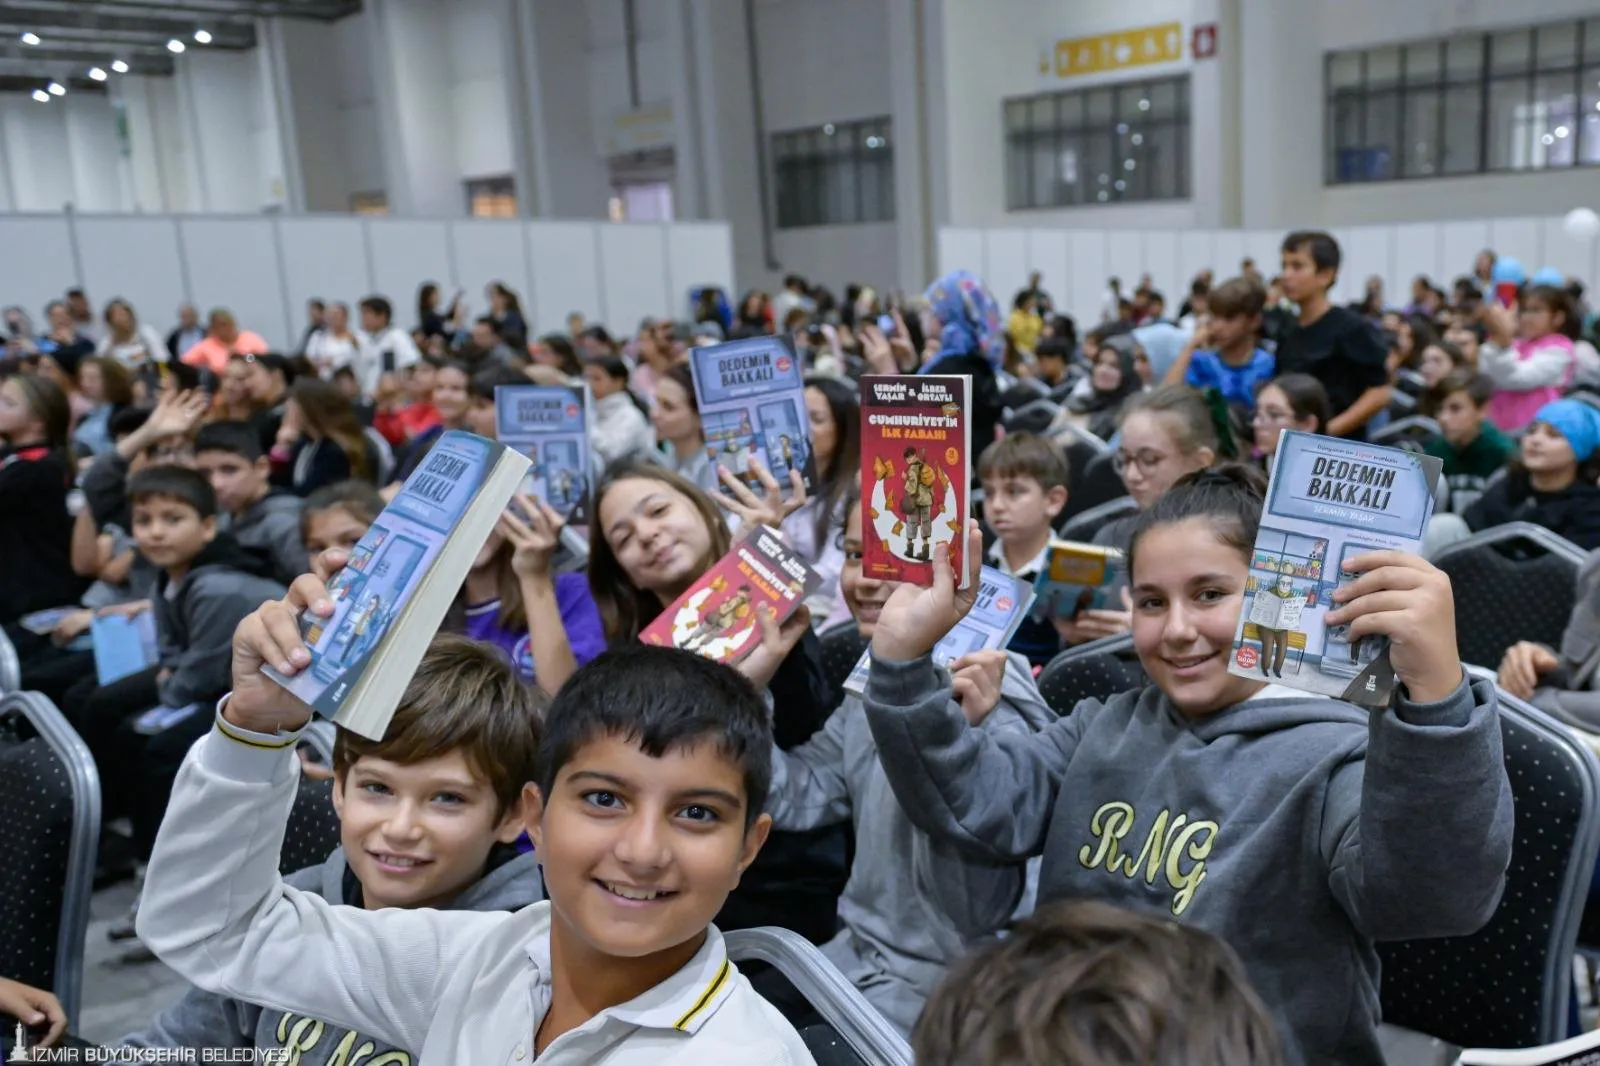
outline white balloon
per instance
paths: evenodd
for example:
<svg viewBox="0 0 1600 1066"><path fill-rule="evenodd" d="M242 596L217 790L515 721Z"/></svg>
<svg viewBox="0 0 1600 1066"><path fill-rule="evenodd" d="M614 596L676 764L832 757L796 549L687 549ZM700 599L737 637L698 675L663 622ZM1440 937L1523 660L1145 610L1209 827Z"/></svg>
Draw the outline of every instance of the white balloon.
<svg viewBox="0 0 1600 1066"><path fill-rule="evenodd" d="M1576 240L1588 241L1600 236L1600 214L1591 208L1581 207L1569 211L1563 219L1563 229L1568 236Z"/></svg>

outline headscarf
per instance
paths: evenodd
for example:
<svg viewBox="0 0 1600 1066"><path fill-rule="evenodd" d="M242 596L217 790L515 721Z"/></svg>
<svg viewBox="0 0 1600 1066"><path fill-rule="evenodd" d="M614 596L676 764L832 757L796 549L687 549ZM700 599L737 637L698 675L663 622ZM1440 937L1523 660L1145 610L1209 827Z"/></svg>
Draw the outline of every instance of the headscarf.
<svg viewBox="0 0 1600 1066"><path fill-rule="evenodd" d="M1124 334L1106 338L1101 345L1101 354L1108 350L1116 354L1122 378L1115 389L1108 391L1093 390L1087 396L1070 399L1067 407L1075 413L1091 415L1087 429L1102 439L1109 439L1116 429L1118 415L1127 398L1141 391L1143 386L1135 365L1138 346L1131 336Z"/></svg>
<svg viewBox="0 0 1600 1066"><path fill-rule="evenodd" d="M949 356L976 355L985 358L997 370L1001 365L1006 351L998 304L981 280L969 271L955 270L943 276L926 290L924 297L941 324L939 360Z"/></svg>

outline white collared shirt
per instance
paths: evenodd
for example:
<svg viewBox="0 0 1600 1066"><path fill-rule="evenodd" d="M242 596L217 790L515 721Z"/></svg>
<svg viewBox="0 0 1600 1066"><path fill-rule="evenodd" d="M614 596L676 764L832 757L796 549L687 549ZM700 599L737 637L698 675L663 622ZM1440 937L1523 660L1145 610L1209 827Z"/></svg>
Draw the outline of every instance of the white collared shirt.
<svg viewBox="0 0 1600 1066"><path fill-rule="evenodd" d="M530 1063L535 1058L534 1037L551 1004L550 903L540 902L510 913L408 909L360 910L287 887L277 873L278 858L299 778L295 732L273 736L240 730L219 717L213 731L193 747L180 770L150 864L137 924L140 937L161 959L202 989L316 1018L416 1051L416 1066ZM540 1066L696 1066L709 1063L802 1066L815 1063L793 1027L755 991L726 954L722 935L711 925L699 950L678 972L631 1001L606 1009L553 1041L538 1058Z"/></svg>
<svg viewBox="0 0 1600 1066"><path fill-rule="evenodd" d="M988 564L1010 576L1030 580L1036 577L1047 564L1050 544L1048 540L1038 554L1023 567L1014 571L1007 564L1003 544L997 539L987 554Z"/></svg>

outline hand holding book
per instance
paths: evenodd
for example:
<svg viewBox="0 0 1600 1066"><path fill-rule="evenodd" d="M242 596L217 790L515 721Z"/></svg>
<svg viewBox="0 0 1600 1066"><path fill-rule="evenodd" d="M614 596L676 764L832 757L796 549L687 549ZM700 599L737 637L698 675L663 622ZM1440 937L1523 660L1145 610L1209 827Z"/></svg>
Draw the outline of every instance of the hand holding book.
<svg viewBox="0 0 1600 1066"><path fill-rule="evenodd" d="M521 579L549 579L551 572L551 561L558 546L565 522L561 515L547 503L519 492L499 519L497 529L512 546L512 570Z"/></svg>
<svg viewBox="0 0 1600 1066"><path fill-rule="evenodd" d="M983 649L972 652L949 663L952 680L952 691L970 725L979 727L999 703L1008 655L1004 649Z"/></svg>
<svg viewBox="0 0 1600 1066"><path fill-rule="evenodd" d="M810 609L803 605L780 624L773 609L770 605L762 605L754 612L760 638L759 644L734 666L759 689L765 689L771 682L782 662L810 627L811 619Z"/></svg>
<svg viewBox="0 0 1600 1066"><path fill-rule="evenodd" d="M1448 698L1461 683L1462 671L1456 639L1453 597L1448 576L1414 553L1386 550L1359 554L1344 561L1344 569L1360 576L1335 590L1332 599L1338 606L1325 617L1328 625L1348 625L1350 642L1375 634L1389 637L1390 660L1398 680L1405 685L1411 702L1430 703Z"/></svg>
<svg viewBox="0 0 1600 1066"><path fill-rule="evenodd" d="M313 572L295 579L284 600L268 602L241 621L234 635L232 651L232 690L223 714L230 723L253 732L272 733L297 729L312 717L311 707L261 670L267 664L288 678L310 665L311 657L302 637L300 618L305 611L326 619L335 611L326 584L345 564L349 554L341 549L331 549L312 560Z"/></svg>
<svg viewBox="0 0 1600 1066"><path fill-rule="evenodd" d="M980 587L976 577L982 555L982 533L976 521L968 519L965 558L970 572L965 588L958 588L946 543L934 545L932 561L932 586L924 587L906 582L897 587L881 610L871 645L873 660L890 661L909 661L929 654L942 638L973 609Z"/></svg>

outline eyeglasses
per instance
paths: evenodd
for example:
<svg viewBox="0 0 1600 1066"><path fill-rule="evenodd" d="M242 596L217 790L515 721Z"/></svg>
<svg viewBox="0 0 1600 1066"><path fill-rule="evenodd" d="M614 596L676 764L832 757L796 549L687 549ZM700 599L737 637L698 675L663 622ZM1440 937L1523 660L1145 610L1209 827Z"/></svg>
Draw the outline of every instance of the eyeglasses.
<svg viewBox="0 0 1600 1066"><path fill-rule="evenodd" d="M1293 420L1295 414L1291 411L1268 407L1258 407L1252 415L1252 422L1259 424L1286 424Z"/></svg>
<svg viewBox="0 0 1600 1066"><path fill-rule="evenodd" d="M1143 451L1135 454L1131 454L1119 450L1112 455L1112 468L1121 476L1129 466L1138 468L1142 472L1147 473L1155 469L1167 460L1168 456L1162 453L1150 451Z"/></svg>

